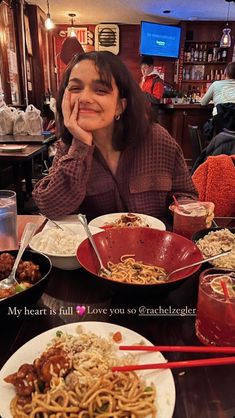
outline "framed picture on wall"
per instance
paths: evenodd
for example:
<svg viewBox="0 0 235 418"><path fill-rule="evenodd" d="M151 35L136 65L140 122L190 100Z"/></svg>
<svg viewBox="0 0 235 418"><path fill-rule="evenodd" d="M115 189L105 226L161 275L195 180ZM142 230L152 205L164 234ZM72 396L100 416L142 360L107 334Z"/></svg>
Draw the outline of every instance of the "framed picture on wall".
<svg viewBox="0 0 235 418"><path fill-rule="evenodd" d="M24 15L25 34L25 38L27 51L29 55L33 55L32 48L31 36L30 34L29 21L28 16Z"/></svg>

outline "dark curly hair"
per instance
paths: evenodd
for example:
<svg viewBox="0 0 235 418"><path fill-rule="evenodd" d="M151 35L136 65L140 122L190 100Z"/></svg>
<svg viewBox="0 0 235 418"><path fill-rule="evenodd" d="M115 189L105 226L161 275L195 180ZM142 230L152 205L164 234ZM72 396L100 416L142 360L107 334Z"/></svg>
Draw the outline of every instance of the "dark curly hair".
<svg viewBox="0 0 235 418"><path fill-rule="evenodd" d="M235 61L233 61L229 63L226 67L225 72L228 78L233 79L235 79Z"/></svg>
<svg viewBox="0 0 235 418"><path fill-rule="evenodd" d="M57 114L56 120L57 124L57 134L65 143L70 144L72 140L72 136L68 130L64 125L62 110L62 101L65 90L68 84L70 75L73 68L76 64L84 60L90 60L94 62L100 77L104 81L111 87L112 78L114 79L118 89L120 98L126 98L126 108L122 114L120 119L115 122L113 134L113 147L117 150L123 150L129 145L134 145L140 143L149 134L150 122L150 118L148 106L144 95L124 64L117 56L110 52L102 51L93 51L87 53L76 55L74 57L65 70L56 100Z"/></svg>

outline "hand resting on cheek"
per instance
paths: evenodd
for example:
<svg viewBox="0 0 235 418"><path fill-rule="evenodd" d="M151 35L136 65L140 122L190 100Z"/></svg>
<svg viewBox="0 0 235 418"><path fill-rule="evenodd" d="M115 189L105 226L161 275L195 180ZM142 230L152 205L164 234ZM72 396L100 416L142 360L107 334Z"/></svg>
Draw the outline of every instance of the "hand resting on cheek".
<svg viewBox="0 0 235 418"><path fill-rule="evenodd" d="M71 102L71 94L67 88L66 88L63 99L62 104L62 111L64 119L64 124L73 136L73 137L78 139L87 144L87 145L91 145L92 143L92 133L87 131L86 131L80 127L78 122L79 108L79 103L77 98L75 102L73 107L72 109Z"/></svg>

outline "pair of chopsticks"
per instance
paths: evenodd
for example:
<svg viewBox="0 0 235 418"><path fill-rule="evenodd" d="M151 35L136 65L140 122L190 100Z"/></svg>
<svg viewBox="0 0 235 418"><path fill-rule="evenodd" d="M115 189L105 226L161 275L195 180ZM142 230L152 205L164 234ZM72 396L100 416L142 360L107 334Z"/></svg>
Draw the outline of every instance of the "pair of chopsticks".
<svg viewBox="0 0 235 418"><path fill-rule="evenodd" d="M230 356L228 357L223 357L207 359L190 360L182 361L170 362L151 364L140 364L134 365L118 366L112 367L112 372L119 371L124 372L138 370L163 369L184 368L189 367L210 366L214 366L231 364L235 364L235 356ZM182 346L143 346L137 345L135 346L120 346L118 349L128 351L137 351L154 352L158 351L163 352L182 352L205 353L216 353L231 354L235 354L235 347L212 347Z"/></svg>

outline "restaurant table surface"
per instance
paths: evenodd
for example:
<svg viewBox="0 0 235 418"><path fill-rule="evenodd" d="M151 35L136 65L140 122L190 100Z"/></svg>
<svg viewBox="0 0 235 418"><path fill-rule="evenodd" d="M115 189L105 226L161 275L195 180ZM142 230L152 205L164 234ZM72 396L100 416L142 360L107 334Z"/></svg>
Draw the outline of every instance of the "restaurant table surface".
<svg viewBox="0 0 235 418"><path fill-rule="evenodd" d="M1 314L0 329L1 336L0 353L0 368L11 355L25 343L37 335L54 327L73 322L99 321L111 323L126 327L137 332L145 337L155 345L201 345L196 336L194 330L199 273L187 279L168 294L148 293L141 292L135 293L117 293L102 285L82 269L67 271L53 268L51 274L47 288L41 298L36 305L31 306L31 311L25 309L18 317L9 310ZM224 366L172 369L176 390L176 403L173 418L235 418L235 398L234 394L235 380L235 365ZM163 353L169 361L183 360L219 356L193 353ZM40 228L43 223L44 219L39 216L25 216L18 216L19 237L22 232L24 223L35 220ZM81 316L76 311L76 305L85 306L85 314Z"/></svg>

